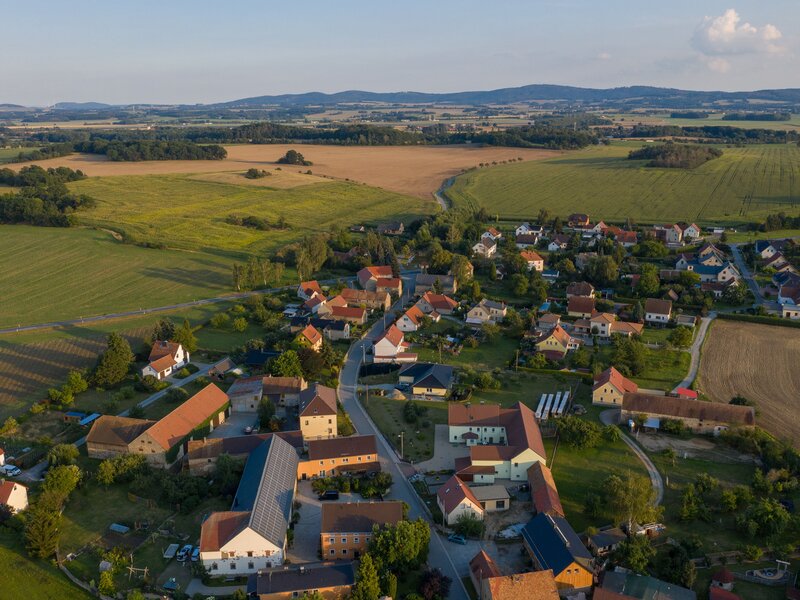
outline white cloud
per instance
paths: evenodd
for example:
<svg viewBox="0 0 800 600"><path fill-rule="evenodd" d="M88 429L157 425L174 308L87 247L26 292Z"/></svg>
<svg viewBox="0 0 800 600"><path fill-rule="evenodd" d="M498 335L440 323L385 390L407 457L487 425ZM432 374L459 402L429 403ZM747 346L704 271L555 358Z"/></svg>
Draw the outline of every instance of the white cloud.
<svg viewBox="0 0 800 600"><path fill-rule="evenodd" d="M775 25L767 24L761 27L757 27L747 22L743 22L736 10L731 8L725 11L722 15L714 17L706 16L701 24L697 28L692 39L692 44L695 49L706 56L715 57L748 54L775 54L783 52L784 48L780 42L782 35ZM724 73L731 66L728 61L708 60L708 64L710 68Z"/></svg>
<svg viewBox="0 0 800 600"><path fill-rule="evenodd" d="M731 67L731 63L726 59L719 57L710 57L706 59L706 64L710 70L720 73L726 73L730 71Z"/></svg>
<svg viewBox="0 0 800 600"><path fill-rule="evenodd" d="M598 60L610 60L612 57L610 53L606 52L602 52L597 55Z"/></svg>

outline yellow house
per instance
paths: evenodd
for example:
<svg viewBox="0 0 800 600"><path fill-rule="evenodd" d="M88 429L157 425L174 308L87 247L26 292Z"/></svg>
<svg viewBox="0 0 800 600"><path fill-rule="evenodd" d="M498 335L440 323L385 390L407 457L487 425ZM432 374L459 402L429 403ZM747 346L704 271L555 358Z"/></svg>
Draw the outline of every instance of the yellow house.
<svg viewBox="0 0 800 600"><path fill-rule="evenodd" d="M551 570L560 593L583 591L591 589L594 581L594 568L592 556L582 542L577 534L563 517L540 513L525 526L522 532L524 546L531 557L537 571Z"/></svg>
<svg viewBox="0 0 800 600"><path fill-rule="evenodd" d="M613 367L610 367L596 377L592 390L592 404L596 405L613 406L621 406L624 394L627 392L634 392L638 391L638 386L633 382L626 378L617 370Z"/></svg>
<svg viewBox="0 0 800 600"><path fill-rule="evenodd" d="M305 445L310 440L328 439L337 437L337 399L335 390L317 383L315 383L300 392L299 399L299 415L300 427Z"/></svg>
<svg viewBox="0 0 800 600"><path fill-rule="evenodd" d="M295 339L298 344L303 347L309 348L315 351L319 351L322 347L323 343L323 336L313 325L309 324L297 335Z"/></svg>
<svg viewBox="0 0 800 600"><path fill-rule="evenodd" d="M560 325L556 325L553 329L542 333L535 342L535 346L536 350L546 355L550 353L557 354L562 359L568 351L576 349L580 346L580 342L569 335Z"/></svg>

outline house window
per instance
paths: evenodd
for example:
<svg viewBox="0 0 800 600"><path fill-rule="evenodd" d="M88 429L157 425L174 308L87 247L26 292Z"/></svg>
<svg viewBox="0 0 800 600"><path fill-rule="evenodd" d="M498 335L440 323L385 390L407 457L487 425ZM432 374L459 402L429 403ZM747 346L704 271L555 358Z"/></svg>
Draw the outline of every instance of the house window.
<svg viewBox="0 0 800 600"><path fill-rule="evenodd" d="M248 568L249 570L253 570L254 568L254 563L252 562L248 562Z"/></svg>
<svg viewBox="0 0 800 600"><path fill-rule="evenodd" d="M503 500L497 500L496 503L496 508L500 509L505 508L505 501Z"/></svg>
<svg viewBox="0 0 800 600"><path fill-rule="evenodd" d="M330 544L334 544L335 542L335 538L330 536L329 541Z"/></svg>
<svg viewBox="0 0 800 600"><path fill-rule="evenodd" d="M343 463L348 463L349 461L349 459L348 458L344 458L343 461Z"/></svg>
<svg viewBox="0 0 800 600"><path fill-rule="evenodd" d="M347 555L348 551L346 548L342 550L342 556Z"/></svg>
<svg viewBox="0 0 800 600"><path fill-rule="evenodd" d="M360 462L362 461L362 457L359 456L357 459L359 463Z"/></svg>
<svg viewBox="0 0 800 600"><path fill-rule="evenodd" d="M329 552L330 555L335 555L335 549L330 549Z"/></svg>
<svg viewBox="0 0 800 600"><path fill-rule="evenodd" d="M322 461L319 461L319 464L322 465L324 464L324 461L320 460Z"/></svg>
<svg viewBox="0 0 800 600"><path fill-rule="evenodd" d="M236 564L237 563L233 562L229 565L231 570L235 570L236 568Z"/></svg>
<svg viewBox="0 0 800 600"><path fill-rule="evenodd" d="M309 421L307 418L305 421L305 425L307 426L309 425Z"/></svg>
<svg viewBox="0 0 800 600"><path fill-rule="evenodd" d="M343 544L347 543L347 538L343 536L341 540Z"/></svg>
<svg viewBox="0 0 800 600"><path fill-rule="evenodd" d="M211 569L214 570L218 570L218 564L216 563L212 563Z"/></svg>
<svg viewBox="0 0 800 600"><path fill-rule="evenodd" d="M328 422L330 424L332 424L332 419L329 419Z"/></svg>
<svg viewBox="0 0 800 600"><path fill-rule="evenodd" d="M247 554L248 557L253 557L253 551L248 551Z"/></svg>
<svg viewBox="0 0 800 600"><path fill-rule="evenodd" d="M354 537L354 543L358 544L360 542L360 538L358 537Z"/></svg>

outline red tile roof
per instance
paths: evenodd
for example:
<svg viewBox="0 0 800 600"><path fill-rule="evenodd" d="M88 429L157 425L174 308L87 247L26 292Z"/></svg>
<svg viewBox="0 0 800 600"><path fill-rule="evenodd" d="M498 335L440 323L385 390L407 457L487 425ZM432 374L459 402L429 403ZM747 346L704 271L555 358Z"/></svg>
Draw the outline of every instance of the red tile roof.
<svg viewBox="0 0 800 600"><path fill-rule="evenodd" d="M168 354L158 358L154 360L150 361L149 365L152 369L158 373L162 373L169 368L175 366L177 363L173 355Z"/></svg>
<svg viewBox="0 0 800 600"><path fill-rule="evenodd" d="M331 311L331 315L346 318L358 319L360 320L364 318L366 313L366 309L361 307L332 306Z"/></svg>
<svg viewBox="0 0 800 600"><path fill-rule="evenodd" d="M646 313L652 313L656 314L669 315L672 309L672 302L667 300L648 298L645 303L644 309Z"/></svg>
<svg viewBox="0 0 800 600"><path fill-rule="evenodd" d="M396 278L390 277L392 278L381 278L377 284L379 288L383 288L400 289L402 285L402 279Z"/></svg>
<svg viewBox="0 0 800 600"><path fill-rule="evenodd" d="M435 309L441 311L442 309L451 311L457 307L458 303L454 300L443 294L435 294L431 292L427 292L421 297Z"/></svg>
<svg viewBox="0 0 800 600"><path fill-rule="evenodd" d="M376 341L376 343L386 338L393 346L398 347L400 346L404 339L404 334L395 325L391 325Z"/></svg>
<svg viewBox="0 0 800 600"><path fill-rule="evenodd" d="M445 513L448 514L452 512L454 508L460 504L466 499L473 503L478 509L482 506L468 486L457 476L453 475L450 479L441 486L437 492L437 495L441 501Z"/></svg>
<svg viewBox="0 0 800 600"><path fill-rule="evenodd" d="M484 550L480 550L471 560L469 564L470 570L473 574L476 580L480 580L501 575L501 573L495 562L491 558Z"/></svg>
<svg viewBox="0 0 800 600"><path fill-rule="evenodd" d="M524 250L519 253L526 262L536 262L543 261L543 259L537 252L526 250Z"/></svg>
<svg viewBox="0 0 800 600"><path fill-rule="evenodd" d="M299 334L304 338L313 346L319 343L322 339L322 334L312 325L310 324Z"/></svg>
<svg viewBox="0 0 800 600"><path fill-rule="evenodd" d="M301 282L300 287L306 295L311 296L315 292L321 295L324 294L319 284L316 280L310 280L312 281Z"/></svg>
<svg viewBox="0 0 800 600"><path fill-rule="evenodd" d="M568 312L571 313L575 312L578 313L582 313L591 315L595 309L595 300L593 297L577 296L571 296L568 301Z"/></svg>
<svg viewBox="0 0 800 600"><path fill-rule="evenodd" d="M160 420L147 430L147 434L165 450L168 450L180 441L211 416L223 409L228 401L228 396L219 388L215 384L211 383Z"/></svg>
<svg viewBox="0 0 800 600"><path fill-rule="evenodd" d="M405 315L414 325L419 325L421 321L425 316L425 315L416 305L412 306L406 311Z"/></svg>
<svg viewBox="0 0 800 600"><path fill-rule="evenodd" d="M724 567L713 573L712 577L712 581L726 584L734 582L734 577L733 573L729 570Z"/></svg>
<svg viewBox="0 0 800 600"><path fill-rule="evenodd" d="M12 492L18 487L26 488L25 486L10 480L4 480L0 482L0 505L7 504L10 498Z"/></svg>
<svg viewBox="0 0 800 600"><path fill-rule="evenodd" d="M550 469L541 462L535 462L528 470L527 474L530 487L532 500L537 513L554 514L564 517L564 511L561 503L559 494Z"/></svg>
<svg viewBox="0 0 800 600"><path fill-rule="evenodd" d="M623 394L627 392L638 392L638 385L625 377L614 367L609 367L595 378L595 382L593 386L593 391L606 384L609 383L616 388L619 392Z"/></svg>
<svg viewBox="0 0 800 600"><path fill-rule="evenodd" d="M246 526L250 517L251 512L227 511L221 512L212 512L203 523L201 528L200 547L201 552L208 552L219 551L221 547Z"/></svg>
<svg viewBox="0 0 800 600"><path fill-rule="evenodd" d="M558 589L552 570L546 570L515 574L504 576L494 577L488 580L488 584L492 600L560 600Z"/></svg>
<svg viewBox="0 0 800 600"><path fill-rule="evenodd" d="M699 398L698 392L685 387L679 387L674 390L675 394L676 394L680 397L695 399Z"/></svg>
<svg viewBox="0 0 800 600"><path fill-rule="evenodd" d="M150 362L168 355L174 357L180 347L179 343L168 341L154 341L148 360Z"/></svg>
<svg viewBox="0 0 800 600"><path fill-rule="evenodd" d="M733 405L721 403L640 393L626 393L623 397L622 409L628 412L657 415L664 417L693 419L738 425L749 426L755 425L755 413L752 407Z"/></svg>

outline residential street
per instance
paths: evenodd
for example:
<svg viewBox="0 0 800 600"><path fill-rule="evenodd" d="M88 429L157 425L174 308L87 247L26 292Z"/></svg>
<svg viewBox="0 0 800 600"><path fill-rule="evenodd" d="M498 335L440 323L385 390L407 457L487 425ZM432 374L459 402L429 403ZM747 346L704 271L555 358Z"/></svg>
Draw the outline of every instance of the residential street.
<svg viewBox="0 0 800 600"><path fill-rule="evenodd" d="M762 296L761 291L742 255L740 248L740 244L732 244L730 245L736 266L739 270L742 276L756 300L753 306L763 305L766 311L780 311L780 305L774 301L768 301Z"/></svg>
<svg viewBox="0 0 800 600"><path fill-rule="evenodd" d="M703 342L711 323L717 316L717 312L710 312L708 316L701 318L701 323L690 350L691 356L690 368L686 378L683 379L675 388L685 387L686 388L690 387L696 377L698 371L700 359L700 354Z"/></svg>
<svg viewBox="0 0 800 600"><path fill-rule="evenodd" d="M382 469L392 475L394 482L391 492L392 498L404 501L410 505L409 518L414 519L422 517L430 522L426 511L400 467L400 459L386 441L359 402L356 391L359 370L363 356L372 343L384 330L384 322L380 319L363 338L352 344L347 354L344 367L341 372L338 392L340 401L350 416L354 426L359 434L372 434L376 435ZM428 563L432 567L439 568L443 573L452 579L453 583L449 597L454 600L466 600L468 595L460 579L461 575L448 551L447 542L439 535L435 533L432 526L432 531ZM413 290L413 277L404 279L405 295L391 308L398 311L410 296L409 292Z"/></svg>

